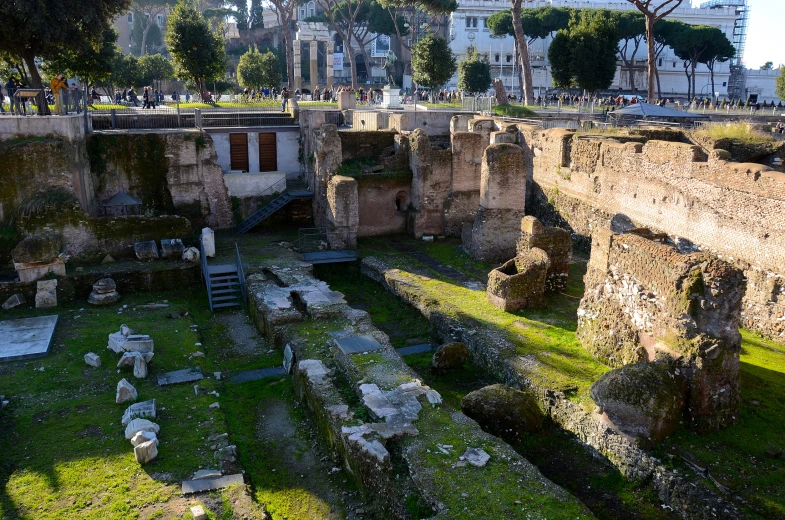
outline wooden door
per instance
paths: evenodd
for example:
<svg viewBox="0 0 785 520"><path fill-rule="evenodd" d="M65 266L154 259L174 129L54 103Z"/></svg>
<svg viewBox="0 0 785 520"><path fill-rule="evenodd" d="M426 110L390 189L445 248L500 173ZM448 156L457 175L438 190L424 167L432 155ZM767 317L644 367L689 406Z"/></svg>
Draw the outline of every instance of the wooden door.
<svg viewBox="0 0 785 520"><path fill-rule="evenodd" d="M259 156L260 172L278 171L277 158L276 133L259 133Z"/></svg>
<svg viewBox="0 0 785 520"><path fill-rule="evenodd" d="M230 169L233 170L249 171L248 142L248 137L246 133L229 133L230 151Z"/></svg>

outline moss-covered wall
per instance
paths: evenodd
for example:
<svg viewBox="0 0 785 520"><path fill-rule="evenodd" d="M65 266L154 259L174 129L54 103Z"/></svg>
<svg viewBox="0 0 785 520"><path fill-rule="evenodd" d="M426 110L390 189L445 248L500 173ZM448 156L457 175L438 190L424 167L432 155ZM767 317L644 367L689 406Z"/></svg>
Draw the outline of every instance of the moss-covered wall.
<svg viewBox="0 0 785 520"><path fill-rule="evenodd" d="M6 224L10 221L19 205L33 195L52 187L60 187L76 196L84 210L90 211L92 207L92 184L84 151L84 141L71 141L53 136L39 137L20 137L12 140L0 141L0 221Z"/></svg>
<svg viewBox="0 0 785 520"><path fill-rule="evenodd" d="M219 228L231 226L231 207L221 168L217 163L217 157L212 139L208 134L196 132L178 133L105 135L97 134L87 137L87 150L92 174L95 180L95 197L97 201L107 200L120 191L124 191L142 201L144 214L149 216L174 214L187 217L197 229L207 225Z"/></svg>

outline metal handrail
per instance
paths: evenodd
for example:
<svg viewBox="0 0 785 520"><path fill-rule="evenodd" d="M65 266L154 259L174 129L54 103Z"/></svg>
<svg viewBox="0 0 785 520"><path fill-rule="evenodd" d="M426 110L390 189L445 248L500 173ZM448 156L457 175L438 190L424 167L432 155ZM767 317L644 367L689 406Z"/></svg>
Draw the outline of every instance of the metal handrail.
<svg viewBox="0 0 785 520"><path fill-rule="evenodd" d="M235 249L236 253L235 264L237 269L238 277L240 284L240 289L242 297L244 302L247 303L247 297L246 282L244 272L242 259L239 251L239 247L237 243L235 243Z"/></svg>
<svg viewBox="0 0 785 520"><path fill-rule="evenodd" d="M211 312L213 312L213 304L212 297L211 282L208 269L207 257L205 253L205 249L201 235L199 239L200 247L201 265L203 276L205 280L207 290L209 306Z"/></svg>

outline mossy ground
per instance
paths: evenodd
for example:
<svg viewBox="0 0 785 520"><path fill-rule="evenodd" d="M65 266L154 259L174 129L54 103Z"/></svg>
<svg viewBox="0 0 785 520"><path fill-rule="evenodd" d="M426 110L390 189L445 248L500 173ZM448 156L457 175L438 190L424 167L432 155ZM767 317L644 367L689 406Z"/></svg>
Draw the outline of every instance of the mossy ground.
<svg viewBox="0 0 785 520"><path fill-rule="evenodd" d="M156 374L199 364L205 373L211 373L213 365L209 357L189 359L190 353L211 348L197 345L202 337L189 326L208 318L199 306L192 305L195 298L203 299L200 292L179 294L125 295L117 305L99 308L63 305L56 310L60 317L49 355L45 358L0 364L2 391L12 403L0 416L2 464L0 468L0 518L57 519L68 518L91 519L136 518L150 515L171 518L173 510L181 506L179 483L198 469L215 465L212 451L204 444L203 437L224 430L224 414L222 410L212 411L207 407L216 397L205 393L216 388L214 379L206 379L199 383L201 393L195 397L192 385L156 386ZM155 398L159 412L157 421L161 426L159 458L141 467L135 462L131 445L124 437L120 418L128 404L114 404L116 382L124 376L137 388L140 400ZM154 338L156 347L148 378L141 380L134 378L129 369L116 369L117 356L106 348L108 334L117 330L122 322ZM170 308L156 311L133 310L134 305L169 299ZM103 367L95 369L86 365L82 357L91 350L102 357ZM52 314L43 311L7 311L7 317ZM173 319L166 317L176 311L181 317ZM118 314L124 304L130 307Z"/></svg>

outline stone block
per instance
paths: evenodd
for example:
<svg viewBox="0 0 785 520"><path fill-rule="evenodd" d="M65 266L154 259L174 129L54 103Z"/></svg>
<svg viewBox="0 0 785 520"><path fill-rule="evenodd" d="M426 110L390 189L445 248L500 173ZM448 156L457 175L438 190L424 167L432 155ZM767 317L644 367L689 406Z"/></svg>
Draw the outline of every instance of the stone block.
<svg viewBox="0 0 785 520"><path fill-rule="evenodd" d="M642 447L648 448L668 437L678 429L685 405L687 394L687 385L683 371L673 364L663 360L654 363L642 362L630 365L605 373L592 386L590 392L604 421Z"/></svg>
<svg viewBox="0 0 785 520"><path fill-rule="evenodd" d="M121 421L123 426L127 426L132 420L137 418L152 419L156 419L156 406L155 399L132 404L125 411Z"/></svg>
<svg viewBox="0 0 785 520"><path fill-rule="evenodd" d="M461 409L464 414L478 422L483 430L510 442L520 441L524 432L536 432L542 428L543 416L536 399L531 392L518 390L501 384L495 384L476 390L464 396L461 402Z"/></svg>
<svg viewBox="0 0 785 520"><path fill-rule="evenodd" d="M25 303L26 303L23 294L14 294L6 300L2 307L3 310L8 310L16 307Z"/></svg>
<svg viewBox="0 0 785 520"><path fill-rule="evenodd" d="M190 508L191 514L194 520L207 520L207 515L204 509L201 505L197 505Z"/></svg>
<svg viewBox="0 0 785 520"><path fill-rule="evenodd" d="M163 259L177 260L181 259L185 248L181 239L163 239L160 241L161 245L161 251Z"/></svg>
<svg viewBox="0 0 785 520"><path fill-rule="evenodd" d="M57 306L57 295L56 291L57 285L57 280L42 280L37 282L37 291L35 299L36 308L53 308Z"/></svg>
<svg viewBox="0 0 785 520"><path fill-rule="evenodd" d="M331 249L343 250L348 249L356 249L357 241L357 230L359 223L359 204L357 186L357 181L349 177L334 175L327 184L327 202L328 206L327 231L328 242Z"/></svg>
<svg viewBox="0 0 785 520"><path fill-rule="evenodd" d="M14 266L21 282L29 282L41 279L51 273L57 276L65 276L65 259L62 253L64 245L62 236L58 235L43 234L25 237L14 249L11 254Z"/></svg>
<svg viewBox="0 0 785 520"><path fill-rule="evenodd" d="M157 436L155 432L149 431L138 431L130 440L131 444L135 447L146 442L150 441L154 441L158 442Z"/></svg>
<svg viewBox="0 0 785 520"><path fill-rule="evenodd" d="M136 378L146 378L148 373L147 363L142 356L138 356L134 358L133 373Z"/></svg>
<svg viewBox="0 0 785 520"><path fill-rule="evenodd" d="M497 307L507 312L527 308L540 308L545 306L545 283L549 265L549 261L546 253L538 248L534 248L507 262L500 267L493 270L489 275L486 293L489 301Z"/></svg>
<svg viewBox="0 0 785 520"><path fill-rule="evenodd" d="M132 439L137 432L144 431L148 431L158 434L161 428L155 423L146 419L134 419L126 426L125 431L125 438L128 440Z"/></svg>
<svg viewBox="0 0 785 520"><path fill-rule="evenodd" d="M93 289L88 298L88 303L95 305L108 305L114 303L119 300L120 295L116 289L116 283L110 278L106 277L100 279L93 285Z"/></svg>
<svg viewBox="0 0 785 520"><path fill-rule="evenodd" d="M136 461L141 464L144 464L151 461L157 457L158 453L157 446L159 441L155 440L150 440L134 447L134 453Z"/></svg>
<svg viewBox="0 0 785 520"><path fill-rule="evenodd" d="M137 398L137 392L133 385L124 378L118 382L116 392L116 403L119 404L129 401L135 401Z"/></svg>
<svg viewBox="0 0 785 520"><path fill-rule="evenodd" d="M156 243L153 239L148 241L134 243L134 249L136 257L140 260L145 261L154 261L159 259L159 251Z"/></svg>
<svg viewBox="0 0 785 520"><path fill-rule="evenodd" d="M470 351L464 343L458 342L443 345L438 348L434 354L431 362L430 369L435 372L442 372L448 370L453 370L462 368L466 362L470 357Z"/></svg>
<svg viewBox="0 0 785 520"><path fill-rule="evenodd" d="M214 257L216 252L215 247L215 239L214 232L210 227L206 227L202 229L201 238L202 243L206 256L210 258Z"/></svg>
<svg viewBox="0 0 785 520"><path fill-rule="evenodd" d="M488 209L500 209L525 210L526 188L526 174L522 147L508 143L502 143L488 146L483 154L481 175L480 196L481 207Z"/></svg>
<svg viewBox="0 0 785 520"><path fill-rule="evenodd" d="M196 263L200 262L200 252L197 248L193 247L188 247L183 251L182 256L182 260L191 263Z"/></svg>
<svg viewBox="0 0 785 520"><path fill-rule="evenodd" d="M101 367L101 358L96 354L91 352L84 355L84 360L88 365L96 368Z"/></svg>

